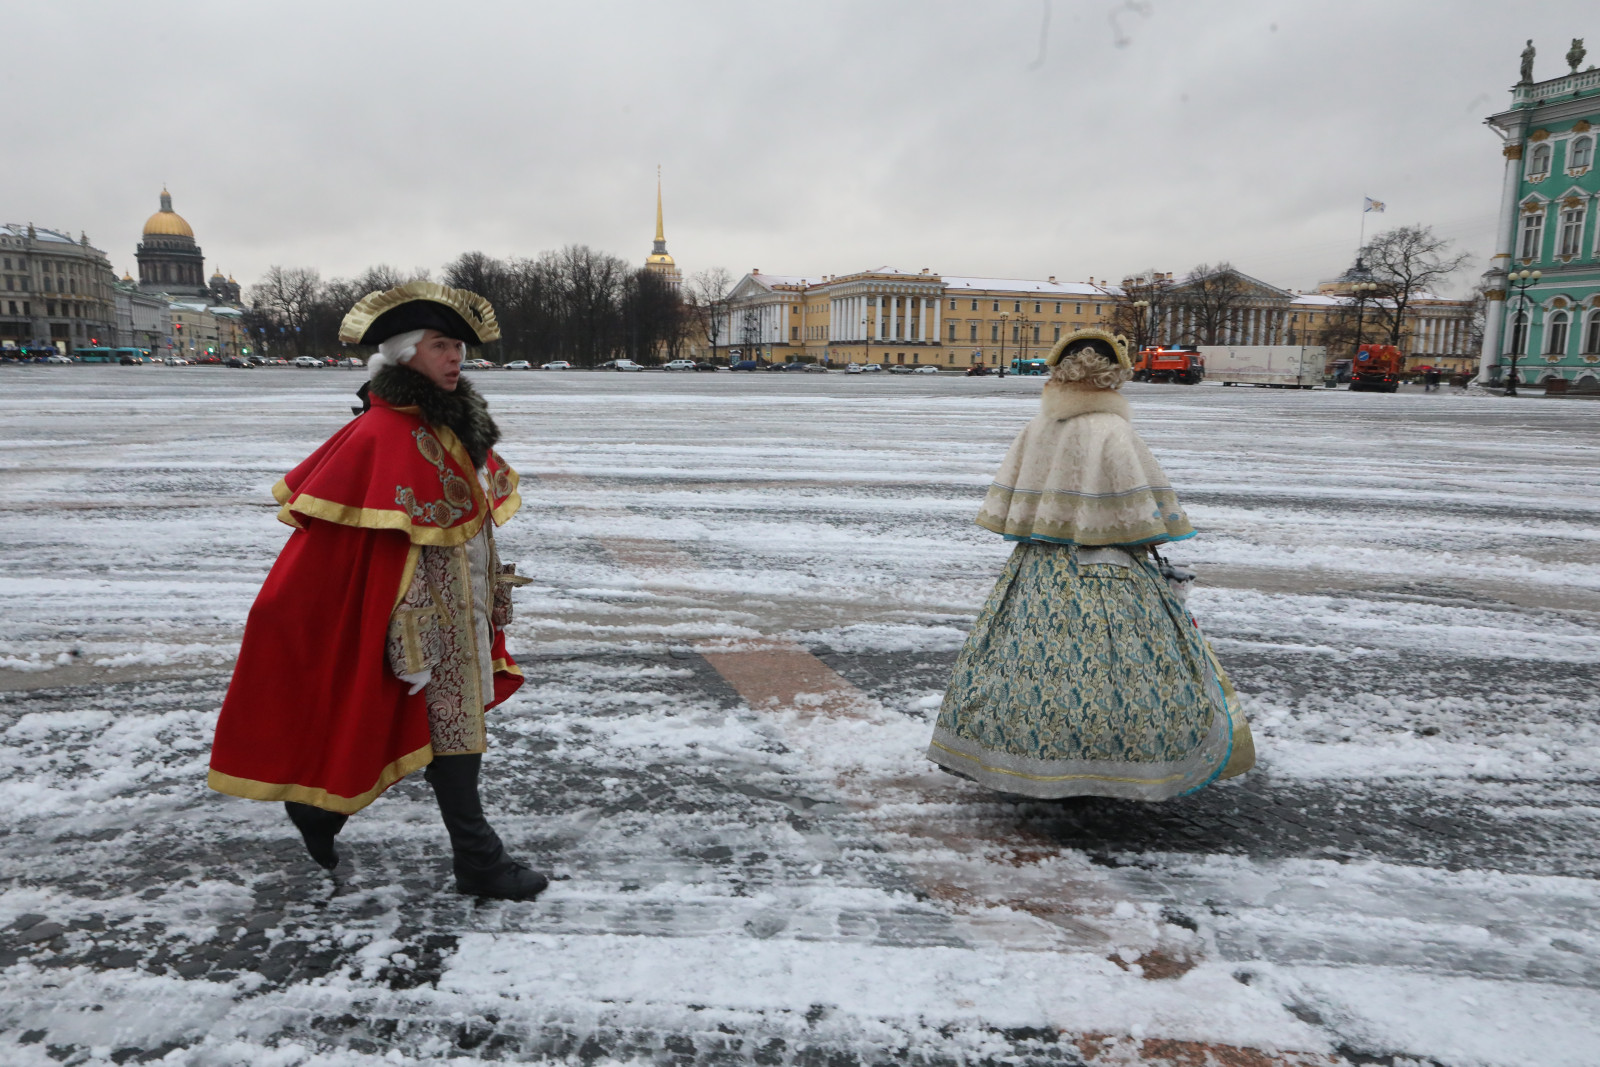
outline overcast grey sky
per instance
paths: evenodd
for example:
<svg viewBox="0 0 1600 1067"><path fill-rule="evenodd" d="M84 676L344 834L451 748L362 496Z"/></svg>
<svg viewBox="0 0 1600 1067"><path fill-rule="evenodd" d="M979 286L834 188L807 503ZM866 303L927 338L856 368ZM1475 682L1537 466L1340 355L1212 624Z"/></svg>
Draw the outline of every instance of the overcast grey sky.
<svg viewBox="0 0 1600 1067"><path fill-rule="evenodd" d="M1279 285L1309 287L1349 265L1366 195L1388 203L1368 224L1428 223L1483 261L1489 254L1502 170L1498 141L1480 120L1506 106L1525 38L1539 46L1536 78L1559 76L1571 37L1587 35L1600 60L1600 7L1580 0L1290 3L1265 0L1026 0L766 3L296 2L245 5L122 1L7 5L6 172L0 219L86 232L124 270L165 181L208 258L248 285L271 263L349 275L374 262L435 268L465 249L514 256L579 242L642 261L653 233L655 165L663 166L668 246L686 273L710 266L775 273L841 273L881 264L967 275L1117 279L1143 267L1177 271L1218 259Z"/></svg>

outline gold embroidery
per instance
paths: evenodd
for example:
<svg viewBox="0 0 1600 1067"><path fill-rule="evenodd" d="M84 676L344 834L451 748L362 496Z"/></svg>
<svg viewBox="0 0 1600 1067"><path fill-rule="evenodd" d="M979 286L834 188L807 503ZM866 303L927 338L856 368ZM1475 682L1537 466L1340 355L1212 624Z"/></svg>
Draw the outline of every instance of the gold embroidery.
<svg viewBox="0 0 1600 1067"><path fill-rule="evenodd" d="M446 528L455 524L473 506L473 495L469 484L446 466L444 449L436 438L424 428L417 428L412 434L419 452L438 472L444 499L427 502L419 501L414 490L407 486L396 486L396 502L414 521Z"/></svg>

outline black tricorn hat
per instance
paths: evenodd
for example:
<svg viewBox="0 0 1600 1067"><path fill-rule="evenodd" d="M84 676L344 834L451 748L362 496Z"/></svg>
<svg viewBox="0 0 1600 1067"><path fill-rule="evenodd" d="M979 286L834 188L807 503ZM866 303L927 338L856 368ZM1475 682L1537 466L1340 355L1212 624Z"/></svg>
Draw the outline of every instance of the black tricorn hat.
<svg viewBox="0 0 1600 1067"><path fill-rule="evenodd" d="M435 329L447 336L475 346L499 339L500 333L494 310L486 299L470 291L455 289L431 281L414 281L385 291L370 293L357 302L341 323L339 338L343 342L375 345L396 335L419 329Z"/></svg>

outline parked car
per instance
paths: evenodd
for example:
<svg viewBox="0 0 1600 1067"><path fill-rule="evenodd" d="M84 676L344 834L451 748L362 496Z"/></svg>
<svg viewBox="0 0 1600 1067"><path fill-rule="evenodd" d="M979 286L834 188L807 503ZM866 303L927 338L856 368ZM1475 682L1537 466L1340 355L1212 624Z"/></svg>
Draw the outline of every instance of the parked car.
<svg viewBox="0 0 1600 1067"><path fill-rule="evenodd" d="M913 372L919 374L938 374L939 371L937 367L930 365L920 365L913 368Z"/></svg>
<svg viewBox="0 0 1600 1067"><path fill-rule="evenodd" d="M827 373L829 368L822 364L812 363L814 364L803 364L804 371L810 373Z"/></svg>
<svg viewBox="0 0 1600 1067"><path fill-rule="evenodd" d="M528 370L532 369L531 363L526 360L517 360L509 362L505 365L505 369L510 370Z"/></svg>
<svg viewBox="0 0 1600 1067"><path fill-rule="evenodd" d="M880 364L867 363L861 365L861 373L879 373L883 372L884 367Z"/></svg>
<svg viewBox="0 0 1600 1067"><path fill-rule="evenodd" d="M668 362L664 365L663 369L667 371L692 371L696 369L696 365L694 361L686 359L676 359Z"/></svg>
<svg viewBox="0 0 1600 1067"><path fill-rule="evenodd" d="M302 356L295 359L293 365L297 367L304 368L320 369L325 365L322 360L309 356Z"/></svg>
<svg viewBox="0 0 1600 1067"><path fill-rule="evenodd" d="M965 372L965 376L973 377L976 376L989 376L993 373L988 366L979 364L971 367Z"/></svg>
<svg viewBox="0 0 1600 1067"><path fill-rule="evenodd" d="M347 357L338 361L337 366L347 368L360 368L366 365L359 357Z"/></svg>
<svg viewBox="0 0 1600 1067"><path fill-rule="evenodd" d="M913 367L902 364L892 364L887 367L889 373L902 374L909 374L913 372Z"/></svg>
<svg viewBox="0 0 1600 1067"><path fill-rule="evenodd" d="M709 372L715 372L725 369L715 363L705 362L694 363L694 370L698 372L706 371Z"/></svg>
<svg viewBox="0 0 1600 1067"><path fill-rule="evenodd" d="M847 363L843 369L846 374L859 374L863 372L863 368L862 365L854 363Z"/></svg>
<svg viewBox="0 0 1600 1067"><path fill-rule="evenodd" d="M630 359L622 358L607 361L599 365L598 369L630 372L644 370L643 366Z"/></svg>
<svg viewBox="0 0 1600 1067"><path fill-rule="evenodd" d="M568 370L572 368L572 364L569 361L561 360L544 363L540 369L547 370Z"/></svg>
<svg viewBox="0 0 1600 1067"><path fill-rule="evenodd" d="M759 364L754 360L739 360L731 363L729 369L732 371L749 371L753 372L760 369Z"/></svg>

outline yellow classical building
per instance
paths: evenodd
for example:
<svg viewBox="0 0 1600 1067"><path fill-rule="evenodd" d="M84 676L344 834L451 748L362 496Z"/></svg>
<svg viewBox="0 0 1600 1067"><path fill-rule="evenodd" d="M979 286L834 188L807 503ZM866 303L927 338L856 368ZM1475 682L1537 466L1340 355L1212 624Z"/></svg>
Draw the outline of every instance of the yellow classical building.
<svg viewBox="0 0 1600 1067"><path fill-rule="evenodd" d="M736 284L708 331L717 356L783 362L917 364L949 367L996 366L1017 358L1041 357L1065 333L1080 327L1109 323L1118 289L1102 281L1072 282L939 275L927 269L912 273L886 267L845 275L804 276L766 275L754 269Z"/></svg>

